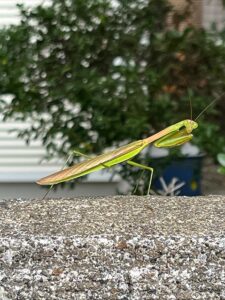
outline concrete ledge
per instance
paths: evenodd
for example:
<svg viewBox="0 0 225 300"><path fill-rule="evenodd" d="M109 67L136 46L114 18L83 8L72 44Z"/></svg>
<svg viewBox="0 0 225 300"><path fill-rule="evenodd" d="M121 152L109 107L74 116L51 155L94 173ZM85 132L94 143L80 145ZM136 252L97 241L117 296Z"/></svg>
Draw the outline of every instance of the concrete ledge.
<svg viewBox="0 0 225 300"><path fill-rule="evenodd" d="M126 197L119 196L106 198L39 200L15 201L0 202L0 300L53 299L81 300L92 299L122 299L141 300L149 299L166 300L171 299L190 300L194 299L221 300L225 299L225 197L214 196L193 198L181 197L168 198L164 197Z"/></svg>

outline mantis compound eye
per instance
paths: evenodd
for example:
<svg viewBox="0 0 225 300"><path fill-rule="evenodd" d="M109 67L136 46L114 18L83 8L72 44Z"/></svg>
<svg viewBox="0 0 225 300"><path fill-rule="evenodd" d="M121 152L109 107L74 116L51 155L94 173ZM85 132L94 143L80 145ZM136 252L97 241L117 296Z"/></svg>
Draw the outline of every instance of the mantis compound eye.
<svg viewBox="0 0 225 300"><path fill-rule="evenodd" d="M198 127L198 125L195 121L189 120L188 119L185 123L185 125L187 133L191 133L193 130L194 129Z"/></svg>

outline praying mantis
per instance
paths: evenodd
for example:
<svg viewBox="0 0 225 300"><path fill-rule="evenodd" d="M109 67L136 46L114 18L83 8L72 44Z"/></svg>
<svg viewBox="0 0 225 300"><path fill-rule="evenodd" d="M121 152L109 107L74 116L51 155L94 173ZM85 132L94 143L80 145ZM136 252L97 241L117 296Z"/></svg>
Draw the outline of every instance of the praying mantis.
<svg viewBox="0 0 225 300"><path fill-rule="evenodd" d="M196 121L202 114L225 94L224 92L213 100L211 103L206 106L194 120L192 120L192 105L191 108L191 119L187 119L179 122L168 127L153 135L141 140L136 141L120 147L116 149L92 158L77 151L73 152L77 154L86 157L87 159L70 167L49 175L37 181L37 184L42 185L51 185L50 189L56 184L68 181L87 175L91 173L105 168L109 168L124 162L132 166L141 168L150 172L150 178L147 193L149 196L154 171L152 167L146 166L133 161L132 159L151 143L156 147L164 147L168 148L172 147L179 146L191 140L193 137L192 131L198 127L198 123Z"/></svg>
<svg viewBox="0 0 225 300"><path fill-rule="evenodd" d="M37 184L42 185L53 185L78 178L91 173L105 168L109 168L120 163L125 162L132 166L138 167L146 170L150 171L150 177L147 195L149 195L152 181L153 173L153 168L138 163L131 160L134 157L150 144L153 143L157 147L170 147L179 146L191 140L193 136L192 131L198 127L198 125L195 121L187 119L179 122L166 128L155 134L147 138L130 143L124 146L122 146L116 149L92 158L90 158L85 155L87 158L86 160L76 164L73 166L62 170L52 174L37 181ZM74 151L74 152L82 155L81 153Z"/></svg>

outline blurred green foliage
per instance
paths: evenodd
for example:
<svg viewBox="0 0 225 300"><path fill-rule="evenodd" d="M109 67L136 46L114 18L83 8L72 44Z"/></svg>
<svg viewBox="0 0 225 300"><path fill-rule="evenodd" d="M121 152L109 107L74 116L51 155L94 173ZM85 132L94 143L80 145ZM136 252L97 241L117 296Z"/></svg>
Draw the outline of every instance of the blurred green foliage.
<svg viewBox="0 0 225 300"><path fill-rule="evenodd" d="M41 138L51 155L67 156L69 150L76 149L87 154L97 154L107 147L114 147L128 142L146 137L176 122L190 117L189 97L193 106L193 118L197 115L216 97L225 91L225 47L223 33L211 32L189 26L181 31L178 26L188 16L188 9L178 16L166 0L119 0L115 1L107 0L54 0L51 6L39 6L32 10L21 7L22 20L20 24L0 31L0 94L13 94L13 101L9 104L1 99L1 109L4 113L4 118L14 118L18 120L32 119L32 127L28 130L19 131L19 135L28 140ZM195 130L194 143L200 146L201 150L215 157L225 148L224 96L199 119L199 129ZM140 162L146 163L148 152L138 158ZM128 168L123 173L125 177L132 175ZM168 15L172 22L168 26Z"/></svg>
<svg viewBox="0 0 225 300"><path fill-rule="evenodd" d="M225 155L224 153L220 153L217 155L217 159L220 165L218 169L218 172L221 174L225 175Z"/></svg>

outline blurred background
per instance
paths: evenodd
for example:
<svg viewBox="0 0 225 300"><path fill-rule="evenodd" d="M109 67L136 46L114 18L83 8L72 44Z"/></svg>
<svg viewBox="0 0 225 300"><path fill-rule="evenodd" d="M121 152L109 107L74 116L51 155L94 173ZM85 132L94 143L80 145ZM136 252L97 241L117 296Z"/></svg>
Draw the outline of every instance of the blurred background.
<svg viewBox="0 0 225 300"><path fill-rule="evenodd" d="M192 142L172 150L161 150L149 147L133 160L155 168L153 189L156 194L173 195L225 194L225 185L223 153L225 153L225 101L225 2L220 0L86 0L0 0L0 199L8 198L41 197L47 190L36 185L35 180L61 169L73 149L88 155L96 155L124 144L147 137L175 123L185 119L195 119L213 100L219 99L198 118L199 128L193 131L194 137ZM50 196L105 195L123 193L131 193L138 181L137 194L145 194L149 179L148 172L140 178L140 170L123 164L107 171L94 173L80 181L58 187L52 190ZM74 156L68 161L70 165L79 161L80 157Z"/></svg>

